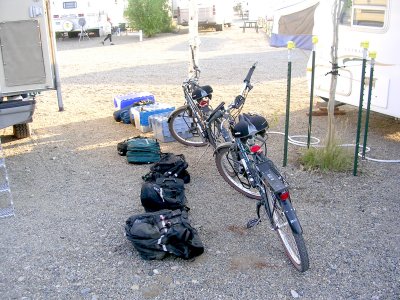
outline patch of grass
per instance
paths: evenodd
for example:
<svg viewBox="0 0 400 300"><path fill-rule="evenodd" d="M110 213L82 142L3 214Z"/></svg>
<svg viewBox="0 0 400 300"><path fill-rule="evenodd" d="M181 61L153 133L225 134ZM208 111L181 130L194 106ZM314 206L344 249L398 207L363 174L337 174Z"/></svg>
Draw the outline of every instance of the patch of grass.
<svg viewBox="0 0 400 300"><path fill-rule="evenodd" d="M354 157L350 150L351 148L335 145L327 148L325 147L315 148L311 147L302 153L299 159L300 163L307 169L312 170L318 169L322 171L328 171L343 172L350 171L353 166L353 161Z"/></svg>

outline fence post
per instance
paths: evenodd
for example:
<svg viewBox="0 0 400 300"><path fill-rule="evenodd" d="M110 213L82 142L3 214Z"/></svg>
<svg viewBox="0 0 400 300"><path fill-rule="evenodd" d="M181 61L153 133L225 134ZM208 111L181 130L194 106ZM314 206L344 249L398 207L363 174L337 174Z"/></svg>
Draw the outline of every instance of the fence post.
<svg viewBox="0 0 400 300"><path fill-rule="evenodd" d="M365 160L365 156L367 141L369 122L370 109L372 93L373 81L374 68L376 55L376 52L371 52L370 51L369 56L371 58L370 65L370 72L369 83L368 96L367 105L366 116L364 132L364 137L362 153L362 159Z"/></svg>
<svg viewBox="0 0 400 300"><path fill-rule="evenodd" d="M287 164L288 139L289 125L290 102L290 98L291 78L291 50L295 48L295 44L292 40L287 43L288 55L288 63L287 84L287 95L286 108L285 129L284 150L283 166L285 167Z"/></svg>
<svg viewBox="0 0 400 300"><path fill-rule="evenodd" d="M308 132L307 141L307 148L311 147L310 146L311 135L312 121L312 109L313 105L314 89L315 66L315 58L316 44L318 40L317 36L313 36L312 39L313 46L312 55L311 77L310 92L310 97L309 116Z"/></svg>
<svg viewBox="0 0 400 300"><path fill-rule="evenodd" d="M357 174L358 161L359 143L361 127L362 115L363 99L364 93L365 77L365 73L367 57L367 53L369 45L369 41L365 41L361 43L361 47L363 47L363 57L361 75L360 97L359 104L358 116L357 129L356 140L355 149L355 153L353 171L353 175L356 176Z"/></svg>

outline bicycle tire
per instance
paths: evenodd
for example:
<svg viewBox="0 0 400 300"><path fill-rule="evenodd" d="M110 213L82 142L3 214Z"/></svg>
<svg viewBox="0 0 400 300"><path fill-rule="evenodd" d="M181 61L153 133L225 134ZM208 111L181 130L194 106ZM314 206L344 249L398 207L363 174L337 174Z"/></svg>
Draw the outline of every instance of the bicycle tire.
<svg viewBox="0 0 400 300"><path fill-rule="evenodd" d="M302 233L294 233L290 226L285 214L281 206L278 201L281 200L276 200L272 192L266 187L268 185L264 183L267 199L264 203L264 209L267 210L266 205L268 205L272 213L272 219L274 230L277 234L285 250L287 256L294 267L300 272L306 272L309 268L309 260L308 253ZM285 201L291 201L289 198Z"/></svg>
<svg viewBox="0 0 400 300"><path fill-rule="evenodd" d="M215 158L215 162L218 170L223 179L233 188L240 193L244 195L249 198L253 199L260 200L261 198L259 191L255 188L251 187L245 173L241 170L243 167L240 160L234 158L238 156L237 155L236 150L229 145L225 147L219 148L216 154Z"/></svg>
<svg viewBox="0 0 400 300"><path fill-rule="evenodd" d="M198 131L197 125L192 117L192 113L188 105L186 105L178 108L174 111L171 114L168 121L168 127L171 134L174 139L180 143L187 146L202 147L207 145L207 142L203 140L203 139Z"/></svg>

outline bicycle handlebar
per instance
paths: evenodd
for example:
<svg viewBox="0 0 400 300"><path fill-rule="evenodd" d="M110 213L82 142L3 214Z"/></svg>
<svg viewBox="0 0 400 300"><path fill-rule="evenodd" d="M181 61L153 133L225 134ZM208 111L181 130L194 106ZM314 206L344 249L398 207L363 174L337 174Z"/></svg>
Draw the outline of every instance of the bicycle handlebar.
<svg viewBox="0 0 400 300"><path fill-rule="evenodd" d="M196 64L195 58L193 45L190 45L191 54L193 70L195 71L195 78L198 78L199 76L200 70L199 68Z"/></svg>
<svg viewBox="0 0 400 300"><path fill-rule="evenodd" d="M256 61L249 70L247 75L246 76L244 80L245 83L248 84L250 83L250 80L256 67L257 63Z"/></svg>
<svg viewBox="0 0 400 300"><path fill-rule="evenodd" d="M210 114L206 121L209 123L213 122L216 118L220 117L220 115L216 113L221 110L221 109L225 104L225 102L221 102Z"/></svg>

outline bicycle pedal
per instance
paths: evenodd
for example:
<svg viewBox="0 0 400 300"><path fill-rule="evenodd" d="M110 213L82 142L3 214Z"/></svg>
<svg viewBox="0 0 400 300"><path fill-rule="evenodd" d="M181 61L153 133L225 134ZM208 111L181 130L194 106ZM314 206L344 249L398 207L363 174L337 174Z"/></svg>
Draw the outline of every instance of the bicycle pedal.
<svg viewBox="0 0 400 300"><path fill-rule="evenodd" d="M253 227L259 224L261 221L260 219L256 218L257 219L252 219L247 222L247 227L248 229Z"/></svg>

